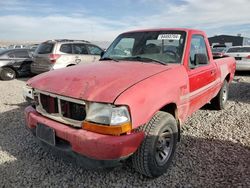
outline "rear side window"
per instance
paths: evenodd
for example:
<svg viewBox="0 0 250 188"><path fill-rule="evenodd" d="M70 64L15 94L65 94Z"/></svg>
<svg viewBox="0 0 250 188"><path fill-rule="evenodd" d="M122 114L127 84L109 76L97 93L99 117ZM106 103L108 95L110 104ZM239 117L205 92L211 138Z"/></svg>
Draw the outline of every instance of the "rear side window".
<svg viewBox="0 0 250 188"><path fill-rule="evenodd" d="M85 44L73 44L73 54L88 54L88 51Z"/></svg>
<svg viewBox="0 0 250 188"><path fill-rule="evenodd" d="M36 51L37 54L47 54L52 53L54 47L54 43L43 43L39 45Z"/></svg>
<svg viewBox="0 0 250 188"><path fill-rule="evenodd" d="M14 53L15 57L18 58L29 58L29 55L27 51L17 51L15 52Z"/></svg>
<svg viewBox="0 0 250 188"><path fill-rule="evenodd" d="M103 50L97 47L92 45L88 45L88 49L90 54L93 55L101 55L101 54Z"/></svg>
<svg viewBox="0 0 250 188"><path fill-rule="evenodd" d="M72 54L72 45L70 44L62 44L60 48L60 51L64 53L71 54Z"/></svg>
<svg viewBox="0 0 250 188"><path fill-rule="evenodd" d="M250 47L235 47L233 48L229 48L227 52L227 53L231 53L244 52L250 52Z"/></svg>

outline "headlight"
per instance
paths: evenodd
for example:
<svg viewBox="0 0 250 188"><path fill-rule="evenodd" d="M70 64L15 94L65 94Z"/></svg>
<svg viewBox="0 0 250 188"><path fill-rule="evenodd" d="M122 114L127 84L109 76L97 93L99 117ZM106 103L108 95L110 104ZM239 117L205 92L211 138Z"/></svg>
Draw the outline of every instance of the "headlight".
<svg viewBox="0 0 250 188"><path fill-rule="evenodd" d="M131 126L130 115L127 107L125 106L115 106L110 104L94 103L90 103L87 108L87 115L85 120L83 123L83 128L91 131L106 134L119 135L123 133L125 133L131 130Z"/></svg>
<svg viewBox="0 0 250 188"><path fill-rule="evenodd" d="M110 104L94 103L90 103L90 104L88 107L86 121L88 121L101 124L114 126L122 124L130 121L130 118L129 113L127 107L124 106L116 107Z"/></svg>

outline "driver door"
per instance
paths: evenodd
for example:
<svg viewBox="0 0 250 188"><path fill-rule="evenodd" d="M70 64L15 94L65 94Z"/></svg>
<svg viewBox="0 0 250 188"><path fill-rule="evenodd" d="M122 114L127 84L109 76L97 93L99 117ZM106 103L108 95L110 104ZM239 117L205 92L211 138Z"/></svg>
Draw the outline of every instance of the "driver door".
<svg viewBox="0 0 250 188"><path fill-rule="evenodd" d="M189 68L188 72L189 80L189 93L190 107L189 114L191 114L195 111L202 107L205 104L211 99L211 89L215 86L216 82L215 80L216 78L216 68L214 64L210 62L206 45L204 38L202 35L193 35L192 37L190 50L189 59ZM207 64L196 64L195 61L196 54L205 54L207 58Z"/></svg>

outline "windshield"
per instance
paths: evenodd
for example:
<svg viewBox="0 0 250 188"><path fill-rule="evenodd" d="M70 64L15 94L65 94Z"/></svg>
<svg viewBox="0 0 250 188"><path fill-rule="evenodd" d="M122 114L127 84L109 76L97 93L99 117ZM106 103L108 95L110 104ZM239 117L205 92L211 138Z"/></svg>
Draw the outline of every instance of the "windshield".
<svg viewBox="0 0 250 188"><path fill-rule="evenodd" d="M103 55L102 60L109 59L115 60L140 61L144 61L157 62L162 64L173 63L181 63L185 41L186 32L181 31L149 31L145 32L136 32L126 33L119 35L107 50L105 54Z"/></svg>
<svg viewBox="0 0 250 188"><path fill-rule="evenodd" d="M222 47L220 48L212 48L212 52L223 52L227 49L223 47Z"/></svg>

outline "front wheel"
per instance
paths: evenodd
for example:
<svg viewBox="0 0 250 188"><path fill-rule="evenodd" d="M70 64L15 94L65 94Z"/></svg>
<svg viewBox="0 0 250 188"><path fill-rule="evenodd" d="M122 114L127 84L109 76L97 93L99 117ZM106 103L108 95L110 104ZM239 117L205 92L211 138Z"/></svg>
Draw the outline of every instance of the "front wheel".
<svg viewBox="0 0 250 188"><path fill-rule="evenodd" d="M229 85L227 81L225 80L223 83L221 88L218 94L211 100L211 104L213 107L214 108L217 110L221 110L225 108L227 102L228 96L229 86L227 85Z"/></svg>
<svg viewBox="0 0 250 188"><path fill-rule="evenodd" d="M145 137L143 142L140 147L132 157L133 167L139 172L149 177L157 177L165 173L172 160L173 156L175 152L176 146L178 139L178 134L177 123L175 119L171 114L159 111L156 114L149 122L149 123L142 127L142 129L145 133Z"/></svg>
<svg viewBox="0 0 250 188"><path fill-rule="evenodd" d="M8 67L4 67L4 69L3 67L0 73L0 78L3 80L11 80L15 78L16 78L16 73L14 69L13 71L13 69Z"/></svg>

